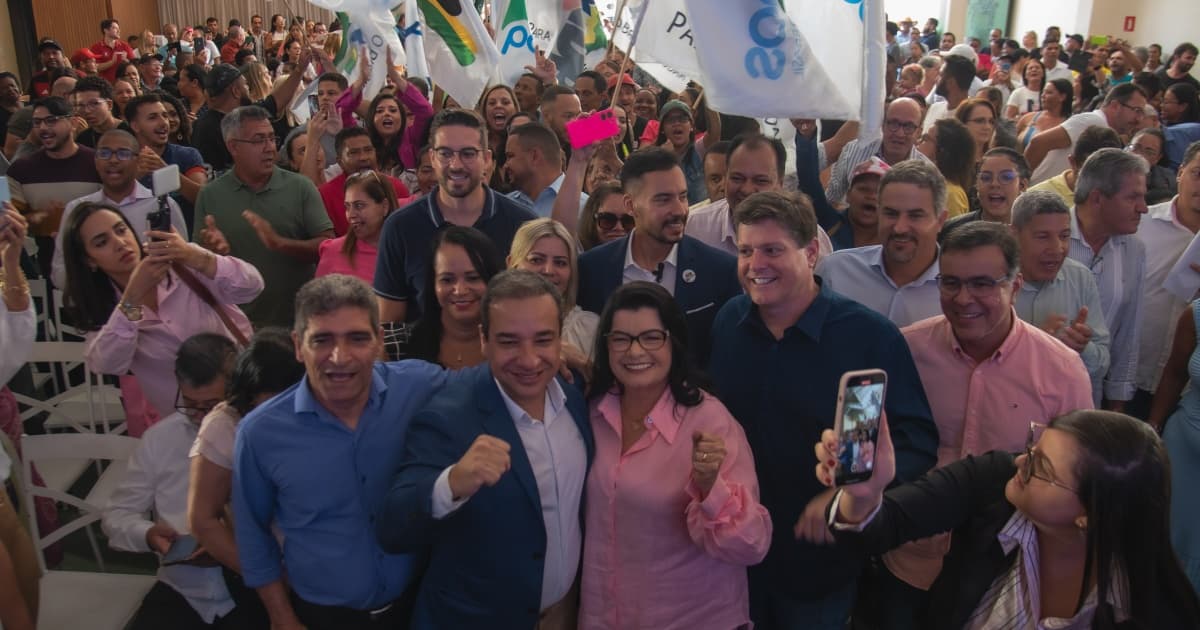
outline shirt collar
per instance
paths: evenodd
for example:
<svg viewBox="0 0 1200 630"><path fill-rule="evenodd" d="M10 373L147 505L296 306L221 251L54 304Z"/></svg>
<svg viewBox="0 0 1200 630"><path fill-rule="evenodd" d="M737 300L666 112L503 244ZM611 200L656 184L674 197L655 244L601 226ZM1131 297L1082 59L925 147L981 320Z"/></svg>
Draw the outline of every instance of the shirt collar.
<svg viewBox="0 0 1200 630"><path fill-rule="evenodd" d="M630 268L631 266L640 268L633 259L632 254L632 246L634 237L637 231L636 228L630 234L627 240L625 255L624 269ZM679 244L675 243L664 260L664 267L669 266L673 269L677 267L677 255ZM655 270L644 270L652 272Z"/></svg>
<svg viewBox="0 0 1200 630"><path fill-rule="evenodd" d="M495 383L510 416L518 426L540 420L548 427L560 413L565 405L565 394L557 379L552 379L548 385L545 395L544 419L534 419L514 401L508 395L498 380L493 377Z"/></svg>
<svg viewBox="0 0 1200 630"><path fill-rule="evenodd" d="M1190 229L1183 225L1178 219L1177 196L1168 201L1151 206L1150 207L1146 216L1150 219L1170 223L1176 228L1190 231Z"/></svg>
<svg viewBox="0 0 1200 630"><path fill-rule="evenodd" d="M679 432L683 419L682 414L677 413L677 406L669 385L664 390L650 412L643 420L647 432L656 432L661 435L668 445L673 444ZM621 395L614 389L607 393L597 405L597 409L605 420L619 435L623 434L623 423L620 405Z"/></svg>
<svg viewBox="0 0 1200 630"><path fill-rule="evenodd" d="M719 224L719 230L721 242L728 241L736 245L736 230L733 224L731 211L727 199L722 199L716 202L717 208L715 217Z"/></svg>
<svg viewBox="0 0 1200 630"><path fill-rule="evenodd" d="M297 414L312 414L319 418L332 416L331 412L323 407L313 394L310 387L309 378L305 375L296 391L293 404L293 411ZM364 412L376 409L380 406L388 388L386 381L383 377L381 365L377 363L371 367L372 380L367 403L364 408ZM340 421L334 420L340 425Z"/></svg>
<svg viewBox="0 0 1200 630"><path fill-rule="evenodd" d="M246 189L256 193L261 193L277 189L281 184L282 174L283 170L277 166L273 168L273 172L266 185L262 190L255 191L245 184L237 175L232 166L229 170L230 175L237 184L236 188L241 189Z"/></svg>
<svg viewBox="0 0 1200 630"><path fill-rule="evenodd" d="M814 341L819 342L824 322L832 305L831 295L832 291L824 286L820 276L813 276L819 291L812 302L805 311L789 328L797 330ZM768 332L756 305L750 302L750 306L738 323L739 325L746 324L752 324Z"/></svg>
<svg viewBox="0 0 1200 630"><path fill-rule="evenodd" d="M437 200L439 187L435 187L426 197L427 209L431 220L436 227L441 227L447 223L440 209ZM484 204L480 216L477 222L488 220L494 215L496 203L494 191L491 188L480 184L485 193Z"/></svg>
<svg viewBox="0 0 1200 630"><path fill-rule="evenodd" d="M131 194L123 199L119 200L115 200L109 199L102 189L97 193L99 201L114 201L119 208L127 206L139 201L152 198L154 197L153 192L145 186L135 180L135 186Z"/></svg>
<svg viewBox="0 0 1200 630"><path fill-rule="evenodd" d="M924 270L920 276L904 286L921 286L935 281L940 272L940 246L937 246L933 262ZM874 249L867 254L867 261L870 266L876 268L882 276L891 284L898 289L903 287L897 286L887 273L885 262L883 256L883 245L870 246Z"/></svg>

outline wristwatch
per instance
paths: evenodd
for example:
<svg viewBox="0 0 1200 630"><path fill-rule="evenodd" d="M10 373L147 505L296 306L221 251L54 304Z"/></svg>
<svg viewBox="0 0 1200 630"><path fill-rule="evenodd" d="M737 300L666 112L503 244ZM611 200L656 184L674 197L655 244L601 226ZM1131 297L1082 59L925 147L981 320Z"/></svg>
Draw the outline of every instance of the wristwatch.
<svg viewBox="0 0 1200 630"><path fill-rule="evenodd" d="M126 316L129 321L134 322L140 321L143 317L143 306L129 302L120 302L117 308Z"/></svg>

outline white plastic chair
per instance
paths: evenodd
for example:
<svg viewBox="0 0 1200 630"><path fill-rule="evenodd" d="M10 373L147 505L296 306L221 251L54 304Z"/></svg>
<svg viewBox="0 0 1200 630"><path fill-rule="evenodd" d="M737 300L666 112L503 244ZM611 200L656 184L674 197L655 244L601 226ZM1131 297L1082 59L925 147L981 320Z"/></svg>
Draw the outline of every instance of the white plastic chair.
<svg viewBox="0 0 1200 630"><path fill-rule="evenodd" d="M126 461L138 444L138 439L122 435L78 433L23 436L21 447L23 456L22 469L25 509L43 575L40 583L39 630L64 630L84 627L97 630L119 630L125 627L156 580L153 575L132 575L92 572L46 570L44 552L47 547L63 538L100 520L104 503L98 503L92 496L82 499L62 491L35 486L31 482L31 466L59 459L74 459L82 456L91 460ZM37 526L33 499L40 496L76 507L80 515L72 521L62 523L55 531L43 536Z"/></svg>
<svg viewBox="0 0 1200 630"><path fill-rule="evenodd" d="M22 423L42 413L48 414L44 426L47 431L70 429L81 432L95 432L99 430L110 433L124 433L124 411L118 388L102 383L100 376L84 368L84 382L71 387L68 377L70 372L83 365L84 342L59 342L36 342L28 362L35 364L43 363L50 364L52 372L60 371L63 376L63 390L46 400L41 400L20 394L14 394L18 402L26 407L21 416Z"/></svg>

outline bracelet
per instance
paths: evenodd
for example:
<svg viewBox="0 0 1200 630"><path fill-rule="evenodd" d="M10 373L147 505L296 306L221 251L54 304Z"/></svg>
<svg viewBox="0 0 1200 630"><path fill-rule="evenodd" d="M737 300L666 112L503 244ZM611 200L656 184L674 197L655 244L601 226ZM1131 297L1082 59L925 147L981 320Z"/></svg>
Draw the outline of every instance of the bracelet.
<svg viewBox="0 0 1200 630"><path fill-rule="evenodd" d="M0 273L0 293L14 293L26 295L30 294L30 287L22 270L18 267L16 270L18 281L14 284L8 284L6 280L7 272Z"/></svg>

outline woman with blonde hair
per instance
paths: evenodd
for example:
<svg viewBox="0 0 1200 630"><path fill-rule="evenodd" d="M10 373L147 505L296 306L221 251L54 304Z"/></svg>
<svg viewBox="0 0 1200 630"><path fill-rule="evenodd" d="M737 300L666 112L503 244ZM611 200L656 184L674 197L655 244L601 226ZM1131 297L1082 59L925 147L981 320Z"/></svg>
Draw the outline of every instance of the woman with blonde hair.
<svg viewBox="0 0 1200 630"><path fill-rule="evenodd" d="M256 102L266 99L271 94L273 87L273 81L267 68L262 62L251 62L242 66L241 72L246 81L250 99Z"/></svg>
<svg viewBox="0 0 1200 630"><path fill-rule="evenodd" d="M556 287L562 296L564 317L561 337L567 342L591 358L599 318L597 314L585 311L576 304L579 281L578 260L578 247L575 239L568 229L560 223L549 218L541 218L524 223L514 236L506 264L510 269L520 269L540 274Z"/></svg>

